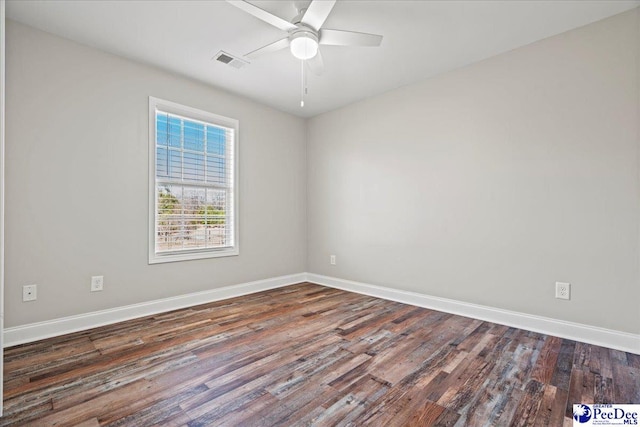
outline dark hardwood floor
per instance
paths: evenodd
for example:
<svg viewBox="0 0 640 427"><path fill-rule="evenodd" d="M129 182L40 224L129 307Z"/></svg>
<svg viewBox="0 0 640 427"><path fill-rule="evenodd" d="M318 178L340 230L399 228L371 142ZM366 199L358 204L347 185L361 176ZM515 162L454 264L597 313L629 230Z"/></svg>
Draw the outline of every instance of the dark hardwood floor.
<svg viewBox="0 0 640 427"><path fill-rule="evenodd" d="M72 426L270 426L274 425L469 426L571 426L571 403L640 403L640 356L458 316L306 283L185 309L10 348L5 351L5 392L3 425Z"/></svg>

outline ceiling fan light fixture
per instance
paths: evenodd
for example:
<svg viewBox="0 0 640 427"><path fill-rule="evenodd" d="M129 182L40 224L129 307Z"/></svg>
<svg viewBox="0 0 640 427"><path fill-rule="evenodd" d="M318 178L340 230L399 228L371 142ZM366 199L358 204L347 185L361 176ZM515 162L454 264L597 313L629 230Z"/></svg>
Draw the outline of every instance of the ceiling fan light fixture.
<svg viewBox="0 0 640 427"><path fill-rule="evenodd" d="M301 60L307 60L315 57L318 51L318 39L316 35L311 32L305 31L298 31L291 36L290 45L290 49L293 56Z"/></svg>

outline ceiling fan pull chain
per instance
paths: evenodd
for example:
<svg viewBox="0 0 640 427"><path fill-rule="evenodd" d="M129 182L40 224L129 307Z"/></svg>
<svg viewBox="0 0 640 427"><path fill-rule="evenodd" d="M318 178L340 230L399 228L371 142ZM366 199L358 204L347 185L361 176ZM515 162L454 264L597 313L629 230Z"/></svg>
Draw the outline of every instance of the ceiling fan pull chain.
<svg viewBox="0 0 640 427"><path fill-rule="evenodd" d="M304 106L304 97L306 90L304 70L304 60L300 60L301 66L301 100L300 105L302 109Z"/></svg>
<svg viewBox="0 0 640 427"><path fill-rule="evenodd" d="M303 71L304 83L304 94L307 95L308 93L308 63L306 63L307 67L304 67L303 65L303 70L306 70L306 72ZM307 61L302 61L305 62Z"/></svg>

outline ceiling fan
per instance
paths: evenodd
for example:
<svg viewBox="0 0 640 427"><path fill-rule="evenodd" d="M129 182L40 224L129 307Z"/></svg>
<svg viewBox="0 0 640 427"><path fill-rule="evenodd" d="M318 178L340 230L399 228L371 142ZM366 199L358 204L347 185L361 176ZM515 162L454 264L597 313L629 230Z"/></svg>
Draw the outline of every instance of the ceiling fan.
<svg viewBox="0 0 640 427"><path fill-rule="evenodd" d="M337 0L313 0L309 3L302 1L295 2L298 15L289 22L262 9L246 1L240 0L227 0L227 2L252 15L284 31L288 31L288 36L248 53L246 57L252 59L261 55L277 51L289 47L293 56L301 60L306 61L311 71L318 75L322 73L324 67L322 57L319 50L319 45L351 46L362 46L375 47L380 45L383 37L380 35L341 30L321 28L335 4Z"/></svg>

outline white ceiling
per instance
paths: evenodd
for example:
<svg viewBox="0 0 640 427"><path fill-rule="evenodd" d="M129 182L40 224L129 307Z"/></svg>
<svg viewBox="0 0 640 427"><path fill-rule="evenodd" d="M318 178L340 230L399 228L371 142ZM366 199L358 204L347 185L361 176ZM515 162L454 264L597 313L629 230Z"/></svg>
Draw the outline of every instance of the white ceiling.
<svg viewBox="0 0 640 427"><path fill-rule="evenodd" d="M308 75L308 91L304 108L300 108L301 82L301 65L286 49L252 60L250 64L239 70L213 60L213 56L221 50L240 56L287 35L223 1L101 1L97 0L45 1L8 0L6 8L8 18L108 52L157 66L242 95L298 116L309 117L463 66L547 37L608 17L640 5L640 0L627 1L543 0L463 1L338 0L324 27L385 35L380 48L321 46L326 71L321 76ZM251 1L256 5L289 21L296 15L293 1Z"/></svg>

